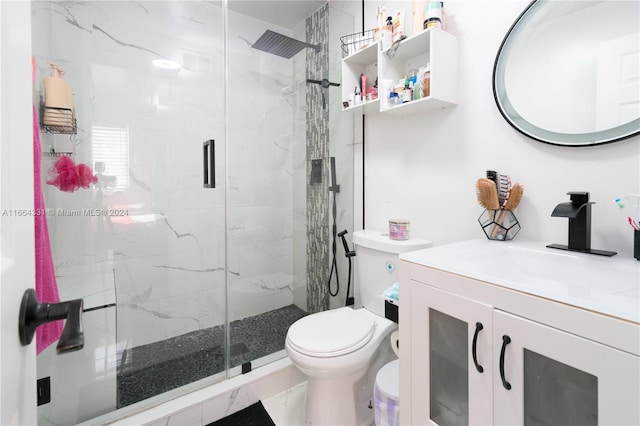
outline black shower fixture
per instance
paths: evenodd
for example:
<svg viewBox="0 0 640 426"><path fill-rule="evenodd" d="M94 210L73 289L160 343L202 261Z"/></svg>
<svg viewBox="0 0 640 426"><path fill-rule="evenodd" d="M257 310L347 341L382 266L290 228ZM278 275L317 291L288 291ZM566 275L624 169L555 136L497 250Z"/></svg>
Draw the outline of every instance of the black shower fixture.
<svg viewBox="0 0 640 426"><path fill-rule="evenodd" d="M306 81L307 83L318 84L322 86L323 88L327 88L331 86L335 86L338 87L342 84L339 83L331 82L327 79L326 78L321 80L307 79Z"/></svg>

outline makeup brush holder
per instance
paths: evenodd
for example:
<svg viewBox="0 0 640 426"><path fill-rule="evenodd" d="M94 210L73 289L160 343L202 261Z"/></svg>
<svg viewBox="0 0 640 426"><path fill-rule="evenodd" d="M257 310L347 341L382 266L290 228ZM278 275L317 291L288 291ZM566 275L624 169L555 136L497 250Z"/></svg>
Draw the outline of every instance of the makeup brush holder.
<svg viewBox="0 0 640 426"><path fill-rule="evenodd" d="M640 261L640 231L634 230L634 258Z"/></svg>
<svg viewBox="0 0 640 426"><path fill-rule="evenodd" d="M478 220L484 232L488 239L493 240L505 241L512 240L517 234L521 228L517 219L512 211L503 209L495 210L485 209Z"/></svg>

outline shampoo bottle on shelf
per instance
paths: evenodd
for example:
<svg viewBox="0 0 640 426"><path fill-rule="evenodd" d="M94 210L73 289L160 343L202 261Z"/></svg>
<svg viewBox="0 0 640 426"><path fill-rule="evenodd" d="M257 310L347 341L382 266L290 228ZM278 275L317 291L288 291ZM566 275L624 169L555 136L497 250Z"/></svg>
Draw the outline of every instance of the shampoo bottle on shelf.
<svg viewBox="0 0 640 426"><path fill-rule="evenodd" d="M381 34L381 50L386 50L390 48L393 42L392 36L393 34L393 29L392 16L388 16L386 22L386 23L383 27Z"/></svg>

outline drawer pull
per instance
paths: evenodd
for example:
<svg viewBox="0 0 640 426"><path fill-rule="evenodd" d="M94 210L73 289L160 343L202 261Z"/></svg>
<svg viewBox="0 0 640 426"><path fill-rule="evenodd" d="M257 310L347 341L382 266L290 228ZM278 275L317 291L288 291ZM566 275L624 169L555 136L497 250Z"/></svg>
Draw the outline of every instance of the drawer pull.
<svg viewBox="0 0 640 426"><path fill-rule="evenodd" d="M503 342L501 350L500 359L500 363L499 368L502 382L504 389L510 390L512 386L505 378L504 366L506 347L511 341L510 337L506 335L503 335Z"/></svg>
<svg viewBox="0 0 640 426"><path fill-rule="evenodd" d="M472 356L474 364L476 368L479 373L483 373L484 369L478 362L477 359L477 341L479 333L484 328L481 322L476 322L476 327L472 343Z"/></svg>

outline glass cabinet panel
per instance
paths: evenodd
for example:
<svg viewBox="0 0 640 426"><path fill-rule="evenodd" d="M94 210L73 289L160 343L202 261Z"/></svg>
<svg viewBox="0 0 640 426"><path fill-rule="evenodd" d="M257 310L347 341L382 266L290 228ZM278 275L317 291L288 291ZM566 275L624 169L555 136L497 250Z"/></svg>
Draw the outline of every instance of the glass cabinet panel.
<svg viewBox="0 0 640 426"><path fill-rule="evenodd" d="M598 424L598 377L524 348L524 426L553 425L567 425L586 426Z"/></svg>
<svg viewBox="0 0 640 426"><path fill-rule="evenodd" d="M441 426L454 425L469 425L468 365L468 323L433 309L429 309L429 323L430 397L430 418Z"/></svg>

